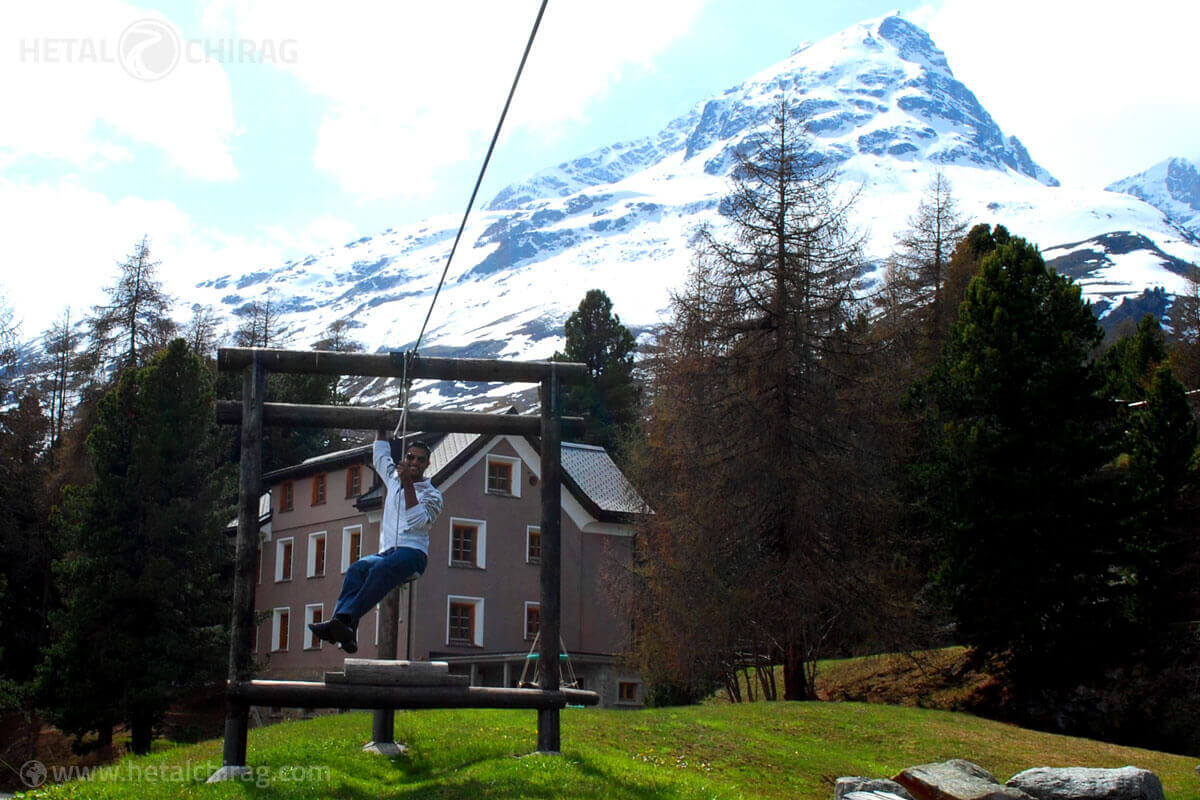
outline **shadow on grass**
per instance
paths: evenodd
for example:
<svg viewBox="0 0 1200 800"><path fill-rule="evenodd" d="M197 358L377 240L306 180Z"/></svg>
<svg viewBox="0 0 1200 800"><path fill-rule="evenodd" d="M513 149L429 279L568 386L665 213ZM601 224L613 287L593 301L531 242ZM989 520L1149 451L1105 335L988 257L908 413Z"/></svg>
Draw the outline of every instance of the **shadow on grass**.
<svg viewBox="0 0 1200 800"><path fill-rule="evenodd" d="M481 755L440 766L422 754L394 757L391 761L402 784L359 790L352 787L341 787L337 796L355 800L371 798L478 798L560 798L566 796L582 800L617 797L645 800L694 796L686 787L672 784L672 776L660 776L648 771L633 778L621 777L588 758L577 755L547 756L535 753L517 757L508 752ZM526 759L543 759L532 774L513 773L510 768ZM481 765L495 774L489 778L463 778L460 773ZM568 795L564 795L563 779L570 779L574 776Z"/></svg>

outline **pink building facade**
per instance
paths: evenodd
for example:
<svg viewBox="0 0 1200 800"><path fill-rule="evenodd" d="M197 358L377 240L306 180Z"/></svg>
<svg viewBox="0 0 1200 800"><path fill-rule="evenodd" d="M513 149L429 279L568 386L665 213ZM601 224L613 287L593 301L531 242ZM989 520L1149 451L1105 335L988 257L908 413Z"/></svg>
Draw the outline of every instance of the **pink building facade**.
<svg viewBox="0 0 1200 800"><path fill-rule="evenodd" d="M536 660L528 659L539 625L540 563L540 458L534 442L523 437L449 434L436 441L427 473L446 498L444 509L432 530L427 571L401 591L398 648L399 658L448 661L453 671L470 675L472 686L514 686L534 679ZM264 503L255 605L261 619L254 650L262 678L320 680L326 671L340 670L345 653L311 635L306 625L332 615L346 569L362 555L377 552L383 489L370 465L369 445L320 457L263 476L271 508ZM645 690L640 676L620 666L616 657L628 636L631 621L621 618L605 586L613 573L631 564L634 517L644 505L602 447L562 443L562 639L569 657L564 666L564 682L573 674L579 687L600 693L602 706L641 706ZM360 621L358 658L378 656L378 612L376 608Z"/></svg>

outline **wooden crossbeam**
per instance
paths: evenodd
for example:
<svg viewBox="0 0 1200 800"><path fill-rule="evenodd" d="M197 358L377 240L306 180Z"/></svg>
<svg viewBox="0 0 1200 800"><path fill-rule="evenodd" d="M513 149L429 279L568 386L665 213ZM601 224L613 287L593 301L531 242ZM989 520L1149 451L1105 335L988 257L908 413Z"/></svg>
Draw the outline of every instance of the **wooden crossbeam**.
<svg viewBox="0 0 1200 800"><path fill-rule="evenodd" d="M277 403L264 403L262 425L278 427L310 427L355 430L395 430L402 412L398 409ZM430 411L409 410L408 430L430 433L451 432L540 436L542 423L538 417L513 414L500 414L476 412ZM236 401L218 401L216 412L217 422L224 424L241 424L243 411L241 403ZM581 435L585 429L585 420L581 417L563 417L563 431L570 435Z"/></svg>
<svg viewBox="0 0 1200 800"><path fill-rule="evenodd" d="M264 348L219 348L218 353L218 368L223 371L237 371L253 363L259 363L270 372L399 378L406 376L402 356L383 353L353 353L311 350L284 350ZM407 378L479 382L524 383L539 383L553 372L562 383L581 383L587 380L586 364L570 362L514 361L416 356L411 359L407 371Z"/></svg>
<svg viewBox="0 0 1200 800"><path fill-rule="evenodd" d="M570 689L551 691L509 688L436 686L384 686L293 681L253 680L229 682L226 697L230 702L251 705L311 708L406 709L454 708L536 709L541 710L560 709L569 704L590 706L599 705L599 695L594 692Z"/></svg>

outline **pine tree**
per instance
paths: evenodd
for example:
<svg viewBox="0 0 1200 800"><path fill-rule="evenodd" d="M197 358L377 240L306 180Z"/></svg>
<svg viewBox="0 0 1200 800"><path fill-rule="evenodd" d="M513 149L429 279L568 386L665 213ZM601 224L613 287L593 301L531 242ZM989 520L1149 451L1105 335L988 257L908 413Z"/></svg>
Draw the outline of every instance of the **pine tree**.
<svg viewBox="0 0 1200 800"><path fill-rule="evenodd" d="M564 394L563 403L564 412L570 415L586 415L589 419L584 442L605 447L611 454L621 454L637 423L637 393L633 377L633 356L636 346L634 337L612 310L612 302L604 291L594 289L588 291L576 310L568 318L564 327L566 341L564 351L553 356L555 360L583 363L587 366L589 380L586 384L568 387Z"/></svg>
<svg viewBox="0 0 1200 800"><path fill-rule="evenodd" d="M1133 402L1145 400L1146 391L1157 369L1167 358L1166 344L1159 322L1153 315L1145 315L1132 335L1123 337L1113 344L1101 357L1099 367L1104 378L1104 392L1106 397L1127 402Z"/></svg>
<svg viewBox="0 0 1200 800"><path fill-rule="evenodd" d="M0 587L0 642L4 642L4 657L0 662L0 679L9 679L16 687L27 687L31 681L45 643L46 619L51 598L50 583L49 494L47 490L47 458L45 446L48 423L36 394L27 392L15 406L0 414Z"/></svg>
<svg viewBox="0 0 1200 800"><path fill-rule="evenodd" d="M102 742L119 721L130 724L134 752L148 752L155 728L175 693L219 677L224 662L223 627L226 621L228 544L216 500L213 397L210 372L179 338L145 367L126 371L99 403L98 418L86 440L96 478L90 484L66 491L58 523L64 548L55 568L64 605L53 617L56 636L40 672L42 688L57 726L79 738L89 731L100 731Z"/></svg>
<svg viewBox="0 0 1200 800"><path fill-rule="evenodd" d="M162 263L152 258L148 237L143 236L125 260L118 265L120 272L116 283L108 289L109 303L93 306L93 315L87 320L90 331L90 346L98 358L98 367L103 369L107 377L114 377L125 368L142 366L159 350L166 346L177 327L170 316L172 300L164 290L157 276L157 269Z"/></svg>
<svg viewBox="0 0 1200 800"><path fill-rule="evenodd" d="M1118 562L1118 493L1104 468L1115 454L1114 405L1102 396L1099 374L1088 358L1104 335L1076 285L1046 267L1035 247L1016 237L988 254L968 289L944 353L928 378L915 389L915 402L927 425L924 455L916 465L928 525L940 538L942 556L936 578L952 609L960 637L986 655L1004 655L1014 676L1043 681L1050 669L1070 673L1093 655L1099 633L1112 625L1110 569Z"/></svg>

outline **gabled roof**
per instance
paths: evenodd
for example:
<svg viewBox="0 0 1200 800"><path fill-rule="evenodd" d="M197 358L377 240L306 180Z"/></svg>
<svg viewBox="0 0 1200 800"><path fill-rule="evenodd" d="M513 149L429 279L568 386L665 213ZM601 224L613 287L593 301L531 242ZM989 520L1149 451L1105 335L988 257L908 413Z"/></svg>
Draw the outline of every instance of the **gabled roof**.
<svg viewBox="0 0 1200 800"><path fill-rule="evenodd" d="M574 482L582 493L593 502L600 511L618 514L640 514L648 511L645 503L604 448L587 444L562 442L561 461L563 470Z"/></svg>

